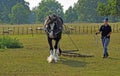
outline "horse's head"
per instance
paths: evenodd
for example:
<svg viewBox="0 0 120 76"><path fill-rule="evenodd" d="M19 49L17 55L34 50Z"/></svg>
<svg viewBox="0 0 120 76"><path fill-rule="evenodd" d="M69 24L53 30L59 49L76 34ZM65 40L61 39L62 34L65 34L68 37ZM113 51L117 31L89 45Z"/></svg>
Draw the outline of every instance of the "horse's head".
<svg viewBox="0 0 120 76"><path fill-rule="evenodd" d="M44 23L45 29L45 30L50 38L55 38L60 31L62 31L62 26L59 20L59 17L57 15L53 14L53 15L48 16L46 20L45 21L45 25Z"/></svg>

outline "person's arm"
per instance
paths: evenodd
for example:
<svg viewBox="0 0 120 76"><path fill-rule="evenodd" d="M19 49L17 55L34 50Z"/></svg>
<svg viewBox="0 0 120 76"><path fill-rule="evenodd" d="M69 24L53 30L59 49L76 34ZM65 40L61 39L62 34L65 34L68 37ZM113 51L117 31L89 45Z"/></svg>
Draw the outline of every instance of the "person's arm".
<svg viewBox="0 0 120 76"><path fill-rule="evenodd" d="M112 32L110 32L107 36L107 37L111 35Z"/></svg>
<svg viewBox="0 0 120 76"><path fill-rule="evenodd" d="M99 31L95 33L96 35L101 33L101 31Z"/></svg>
<svg viewBox="0 0 120 76"><path fill-rule="evenodd" d="M95 33L96 35L101 33L102 29L102 26L101 26L98 32Z"/></svg>
<svg viewBox="0 0 120 76"><path fill-rule="evenodd" d="M111 25L109 31L110 31L107 35L108 38L111 34L112 32Z"/></svg>

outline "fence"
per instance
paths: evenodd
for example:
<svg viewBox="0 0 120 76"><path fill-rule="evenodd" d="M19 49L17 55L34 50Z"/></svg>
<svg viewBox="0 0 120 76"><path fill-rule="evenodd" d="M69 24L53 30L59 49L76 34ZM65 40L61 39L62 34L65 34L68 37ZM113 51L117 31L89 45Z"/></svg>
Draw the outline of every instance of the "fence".
<svg viewBox="0 0 120 76"><path fill-rule="evenodd" d="M92 34L99 30L99 29L101 25L97 25L89 26L90 25L82 26L71 26L73 25L69 26L71 25L67 26L67 29L64 30L68 30L69 33L74 34ZM111 24L112 31L113 33L117 33L120 32L120 27L117 23L117 25L113 24L112 26Z"/></svg>
<svg viewBox="0 0 120 76"><path fill-rule="evenodd" d="M0 29L0 34L3 35L24 35L33 34L31 35L38 34L44 34L44 31L42 26L1 26ZM72 34L92 34L99 30L100 26L101 25L84 25L86 26L82 25L70 25L70 24L65 27L67 28L64 28L65 32ZM120 32L120 26L117 24L113 24L114 25L111 25L112 29L112 33L113 32L115 33Z"/></svg>
<svg viewBox="0 0 120 76"><path fill-rule="evenodd" d="M44 31L42 27L38 26L8 26L10 27L5 26L4 27L0 27L1 29L0 30L0 34L3 35L24 35L33 34L31 35L36 34L40 34L44 33Z"/></svg>

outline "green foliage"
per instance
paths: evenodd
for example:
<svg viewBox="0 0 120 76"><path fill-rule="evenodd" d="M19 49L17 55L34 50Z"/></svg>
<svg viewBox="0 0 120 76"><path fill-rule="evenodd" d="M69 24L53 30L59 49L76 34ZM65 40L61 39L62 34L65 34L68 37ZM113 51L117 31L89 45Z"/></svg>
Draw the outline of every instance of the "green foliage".
<svg viewBox="0 0 120 76"><path fill-rule="evenodd" d="M76 10L78 14L78 20L81 22L98 22L102 21L98 19L100 19L103 17L99 16L96 10L97 9L98 1L102 2L104 0L78 0L78 1L75 5L74 7Z"/></svg>
<svg viewBox="0 0 120 76"><path fill-rule="evenodd" d="M10 23L11 20L10 19L9 15L11 12L12 7L18 3L20 3L24 5L25 5L29 4L27 3L23 0L0 0L0 22L3 23Z"/></svg>
<svg viewBox="0 0 120 76"><path fill-rule="evenodd" d="M48 16L50 14L54 13L62 17L64 16L62 15L64 15L62 6L58 1L54 0L42 0L40 4L39 2L39 7L37 9L37 21L39 22L43 22L46 16Z"/></svg>
<svg viewBox="0 0 120 76"><path fill-rule="evenodd" d="M97 10L100 15L104 16L108 15L107 16L111 13L109 13L109 9L105 9L107 8L106 3L100 3L102 2L98 3L98 5Z"/></svg>
<svg viewBox="0 0 120 76"><path fill-rule="evenodd" d="M41 0L38 7L34 7L36 8L31 11L30 10L28 6L29 6L29 3L25 2L25 0L0 0L0 23L4 23L19 24L36 23L42 23L44 21L45 17L53 13L54 13L62 17L64 21L65 22L69 23L70 22L101 22L105 16L110 17L109 19L114 22L116 22L120 20L120 0L78 0L78 2L73 5L75 6L71 7L71 5L65 13L63 11L63 6L56 0Z"/></svg>
<svg viewBox="0 0 120 76"><path fill-rule="evenodd" d="M67 11L66 11L64 16L65 20L65 22L73 22L78 21L78 14L76 10L74 8L70 7L69 7Z"/></svg>
<svg viewBox="0 0 120 76"><path fill-rule="evenodd" d="M117 16L118 14L120 17L120 0L117 0L116 3L117 10L116 8L117 12Z"/></svg>
<svg viewBox="0 0 120 76"><path fill-rule="evenodd" d="M29 16L28 22L31 23L36 23L36 11L32 10Z"/></svg>
<svg viewBox="0 0 120 76"><path fill-rule="evenodd" d="M15 38L11 38L7 36L3 36L5 37L1 37L0 40L0 48L4 49L7 48L23 48L23 44L19 42L19 40Z"/></svg>
<svg viewBox="0 0 120 76"><path fill-rule="evenodd" d="M99 3L98 6L97 10L100 15L109 16L120 16L120 0L108 0L108 3Z"/></svg>
<svg viewBox="0 0 120 76"><path fill-rule="evenodd" d="M28 19L30 12L28 7L27 6L20 3L17 3L17 4L13 6L11 10L11 14L9 15L11 20L11 23L21 24L26 23L28 23Z"/></svg>

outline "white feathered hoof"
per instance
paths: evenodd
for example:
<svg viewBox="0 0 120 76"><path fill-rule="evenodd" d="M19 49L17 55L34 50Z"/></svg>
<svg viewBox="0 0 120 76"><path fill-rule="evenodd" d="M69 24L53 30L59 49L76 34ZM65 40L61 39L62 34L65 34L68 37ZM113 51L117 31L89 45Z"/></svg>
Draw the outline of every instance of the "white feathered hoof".
<svg viewBox="0 0 120 76"><path fill-rule="evenodd" d="M58 55L56 54L55 53L54 58L54 59L56 63L59 59Z"/></svg>
<svg viewBox="0 0 120 76"><path fill-rule="evenodd" d="M48 63L54 63L55 61L55 57L52 55L50 55L47 59Z"/></svg>
<svg viewBox="0 0 120 76"><path fill-rule="evenodd" d="M57 56L61 56L62 50L60 48L56 50L58 51L56 53L59 55Z"/></svg>
<svg viewBox="0 0 120 76"><path fill-rule="evenodd" d="M59 47L59 55L63 54L62 53L62 51Z"/></svg>

